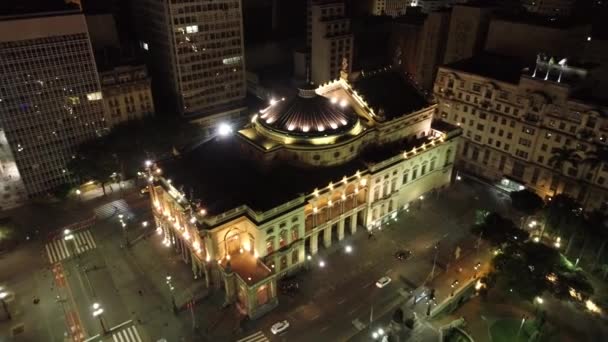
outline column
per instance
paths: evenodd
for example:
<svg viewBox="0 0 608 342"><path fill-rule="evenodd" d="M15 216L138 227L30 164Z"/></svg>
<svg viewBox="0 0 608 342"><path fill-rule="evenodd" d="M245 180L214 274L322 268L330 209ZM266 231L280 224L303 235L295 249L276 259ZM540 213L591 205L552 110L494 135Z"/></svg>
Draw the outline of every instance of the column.
<svg viewBox="0 0 608 342"><path fill-rule="evenodd" d="M318 232L313 232L310 238L310 246L311 254L314 255L317 253L318 249Z"/></svg>
<svg viewBox="0 0 608 342"><path fill-rule="evenodd" d="M350 223L351 225L350 229L351 231L351 235L353 235L356 233L357 229L357 213L355 212L351 217Z"/></svg>
<svg viewBox="0 0 608 342"><path fill-rule="evenodd" d="M331 245L331 234L332 230L331 225L327 225L327 226L324 230L324 240L323 238L324 246L325 248L329 248Z"/></svg>
<svg viewBox="0 0 608 342"><path fill-rule="evenodd" d="M343 218L339 220L338 225L338 239L339 241L343 240L344 236L344 229L345 223Z"/></svg>
<svg viewBox="0 0 608 342"><path fill-rule="evenodd" d="M193 274L194 279L198 279L199 273L198 261L197 261L195 256L191 253L190 257L191 261L191 266Z"/></svg>

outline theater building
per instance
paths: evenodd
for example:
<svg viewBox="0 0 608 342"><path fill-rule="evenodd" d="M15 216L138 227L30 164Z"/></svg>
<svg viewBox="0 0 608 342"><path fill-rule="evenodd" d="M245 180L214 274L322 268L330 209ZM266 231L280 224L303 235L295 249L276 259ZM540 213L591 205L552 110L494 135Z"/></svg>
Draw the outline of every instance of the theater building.
<svg viewBox="0 0 608 342"><path fill-rule="evenodd" d="M191 267L195 278L203 277L208 286L224 290L226 303L233 303L246 316L257 318L278 305L277 280L313 263L323 250L358 232L375 229L424 195L448 186L452 179L452 169L460 128L441 122L431 122L436 105L431 103L401 75L390 69L373 72L364 72L352 82L341 79L315 87L308 85L301 87L291 96L272 99L267 107L253 115L249 126L228 136L218 136L169 159L148 163L151 200L159 231Z"/></svg>

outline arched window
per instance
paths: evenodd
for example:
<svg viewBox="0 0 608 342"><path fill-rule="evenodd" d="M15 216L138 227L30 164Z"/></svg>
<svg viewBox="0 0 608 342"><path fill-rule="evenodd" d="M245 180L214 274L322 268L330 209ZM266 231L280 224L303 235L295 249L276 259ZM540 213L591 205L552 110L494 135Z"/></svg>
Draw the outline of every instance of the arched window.
<svg viewBox="0 0 608 342"><path fill-rule="evenodd" d="M412 173L412 181L413 181L417 178L418 174L418 166L416 166L418 165L414 166Z"/></svg>
<svg viewBox="0 0 608 342"><path fill-rule="evenodd" d="M403 174L402 184L404 184L404 185L408 183L409 179L409 170L405 170Z"/></svg>
<svg viewBox="0 0 608 342"><path fill-rule="evenodd" d="M287 234L286 230L281 230L280 234L279 235L279 248L281 248L287 245Z"/></svg>
<svg viewBox="0 0 608 342"><path fill-rule="evenodd" d="M266 243L267 253L270 254L273 252L274 252L274 239L273 237L266 239Z"/></svg>
<svg viewBox="0 0 608 342"><path fill-rule="evenodd" d="M428 171L433 171L435 168L436 159L437 158L433 157L430 162L430 170Z"/></svg>
<svg viewBox="0 0 608 342"><path fill-rule="evenodd" d="M291 231L292 235L292 240L290 241L294 241L298 240L299 236L299 227L300 226L296 225L294 226L293 226Z"/></svg>
<svg viewBox="0 0 608 342"><path fill-rule="evenodd" d="M297 264L299 261L299 252L298 250L294 250L292 253L292 265Z"/></svg>
<svg viewBox="0 0 608 342"><path fill-rule="evenodd" d="M452 151L451 149L448 149L446 153L445 158L444 167L450 164L450 160Z"/></svg>
<svg viewBox="0 0 608 342"><path fill-rule="evenodd" d="M426 172L427 166L427 162L424 162L422 165L421 172L421 176L423 176Z"/></svg>

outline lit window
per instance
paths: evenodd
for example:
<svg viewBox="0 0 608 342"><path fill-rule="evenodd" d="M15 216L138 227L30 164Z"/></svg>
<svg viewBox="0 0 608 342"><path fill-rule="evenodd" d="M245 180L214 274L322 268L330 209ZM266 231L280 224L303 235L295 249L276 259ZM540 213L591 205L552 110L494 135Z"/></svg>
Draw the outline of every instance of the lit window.
<svg viewBox="0 0 608 342"><path fill-rule="evenodd" d="M90 101L94 101L101 100L102 98L102 93L100 92L94 92L92 93L88 93L87 95L87 99Z"/></svg>
<svg viewBox="0 0 608 342"><path fill-rule="evenodd" d="M198 31L198 26L196 25L190 25L192 26L187 26L186 28L186 32L189 33L197 33Z"/></svg>

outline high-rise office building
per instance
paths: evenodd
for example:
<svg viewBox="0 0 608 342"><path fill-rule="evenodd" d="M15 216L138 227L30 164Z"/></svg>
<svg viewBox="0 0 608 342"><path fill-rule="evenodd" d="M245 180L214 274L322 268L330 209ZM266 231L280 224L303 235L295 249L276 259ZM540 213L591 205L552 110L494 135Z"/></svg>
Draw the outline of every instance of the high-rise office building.
<svg viewBox="0 0 608 342"><path fill-rule="evenodd" d="M353 35L351 29L351 21L345 14L345 10L344 3L340 1L322 2L312 4L311 13L312 26L311 33L311 62L310 67L311 79L314 83L319 84L332 80L338 79L341 75L341 71L350 72L352 64L353 46Z"/></svg>
<svg viewBox="0 0 608 342"><path fill-rule="evenodd" d="M75 146L104 132L106 127L101 90L85 17L77 11L65 11L0 17L0 104L0 123L29 197L47 193L58 186L73 180L65 166L74 153Z"/></svg>
<svg viewBox="0 0 608 342"><path fill-rule="evenodd" d="M189 0L134 0L134 10L142 48L147 51L149 68L155 90L167 100L167 107L175 110L183 116L193 118L226 117L239 114L242 109L241 102L245 97L246 89L241 0L217 0L211 1Z"/></svg>

